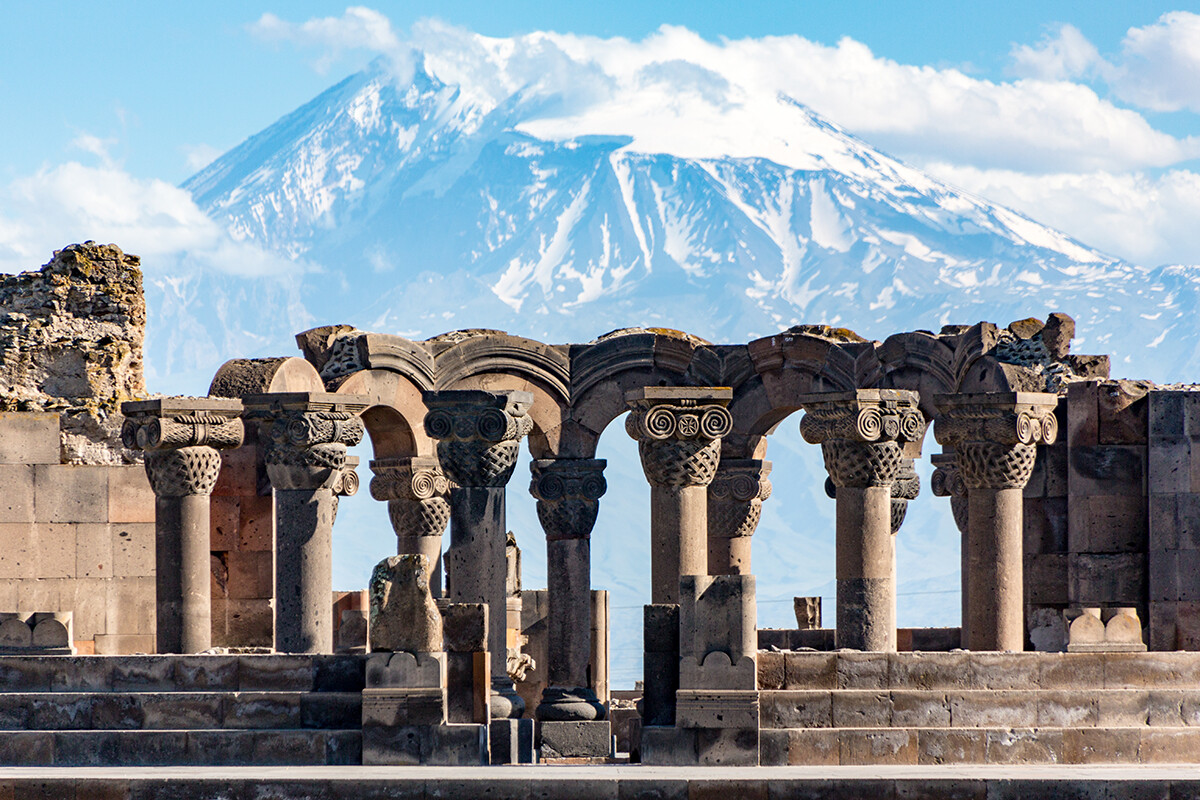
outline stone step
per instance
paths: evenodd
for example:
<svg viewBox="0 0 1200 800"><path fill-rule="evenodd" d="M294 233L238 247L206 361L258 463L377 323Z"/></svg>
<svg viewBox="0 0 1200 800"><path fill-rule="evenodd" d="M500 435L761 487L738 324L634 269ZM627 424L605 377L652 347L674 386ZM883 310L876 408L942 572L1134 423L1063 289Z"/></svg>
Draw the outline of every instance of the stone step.
<svg viewBox="0 0 1200 800"><path fill-rule="evenodd" d="M0 731L0 766L155 766L178 765L296 765L361 765L361 730L163 730L91 731Z"/></svg>
<svg viewBox="0 0 1200 800"><path fill-rule="evenodd" d="M1096 728L1113 727L1160 727L1200 729L1200 689L1013 690L902 690L781 690L760 692L760 725L765 729L798 728L943 728L1058 727Z"/></svg>
<svg viewBox="0 0 1200 800"><path fill-rule="evenodd" d="M763 730L760 735L760 755L762 765L880 765L1023 764L1200 764L1200 728L1118 727L1085 728L1035 727L951 728L860 728Z"/></svg>
<svg viewBox="0 0 1200 800"><path fill-rule="evenodd" d="M758 676L760 689L943 689L948 690L1003 689L1057 689L1068 690L1184 688L1200 687L1200 652L1082 653L908 652L904 653L786 651L782 652L762 651L758 652Z"/></svg>
<svg viewBox="0 0 1200 800"><path fill-rule="evenodd" d="M365 674L365 656L343 654L329 655L275 654L249 655L225 655L19 656L0 656L0 686L10 691L29 692L280 691L354 692L363 689Z"/></svg>
<svg viewBox="0 0 1200 800"><path fill-rule="evenodd" d="M27 693L0 693L0 730L64 730L271 729L352 729L361 727L362 694L358 692L171 692Z"/></svg>

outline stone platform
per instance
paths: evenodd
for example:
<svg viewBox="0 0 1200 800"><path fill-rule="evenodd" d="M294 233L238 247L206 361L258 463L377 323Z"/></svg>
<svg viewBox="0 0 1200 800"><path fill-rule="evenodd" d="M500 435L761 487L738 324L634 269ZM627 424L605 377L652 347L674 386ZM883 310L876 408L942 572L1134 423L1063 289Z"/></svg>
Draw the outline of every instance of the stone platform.
<svg viewBox="0 0 1200 800"><path fill-rule="evenodd" d="M1200 777L1194 767L835 767L684 768L631 766L577 767L503 766L460 769L434 767L138 768L0 768L0 797L16 800L280 800L606 800L816 800L923 798L929 800L1174 800L1200 798Z"/></svg>

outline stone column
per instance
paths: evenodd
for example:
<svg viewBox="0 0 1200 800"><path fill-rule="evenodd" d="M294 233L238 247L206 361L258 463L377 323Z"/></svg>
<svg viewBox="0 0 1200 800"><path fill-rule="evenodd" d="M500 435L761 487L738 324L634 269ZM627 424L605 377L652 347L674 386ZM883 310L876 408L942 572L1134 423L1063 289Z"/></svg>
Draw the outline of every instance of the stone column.
<svg viewBox="0 0 1200 800"><path fill-rule="evenodd" d="M260 420L260 440L266 443L264 458L275 499L275 649L283 653L333 653L331 553L333 525L337 502L335 492L346 490L347 447L360 443L365 430L358 416L366 406L365 398L327 393L296 392L249 395L244 398L246 416Z"/></svg>
<svg viewBox="0 0 1200 800"><path fill-rule="evenodd" d="M211 647L211 587L210 496L221 469L220 449L240 447L244 436L240 400L176 397L122 404L125 420L121 436L126 447L145 450L145 468L156 499L156 648L159 653L198 653Z"/></svg>
<svg viewBox="0 0 1200 800"><path fill-rule="evenodd" d="M721 459L716 475L708 489L708 575L747 575L751 573L751 538L759 522L763 501L771 495L772 486L768 477L772 468L771 462L753 459Z"/></svg>
<svg viewBox="0 0 1200 800"><path fill-rule="evenodd" d="M651 486L651 547L652 603L679 603L679 580L682 575L708 575L708 551L707 488L715 476L719 462L721 438L732 430L732 418L726 407L732 398L732 389L717 387L648 387L627 393L626 399L632 410L626 421L627 433L637 440L644 473Z"/></svg>
<svg viewBox="0 0 1200 800"><path fill-rule="evenodd" d="M457 603L487 603L493 695L490 701L493 719L519 718L525 708L507 672L507 625L505 488L511 476L519 453L520 440L533 428L527 412L533 401L533 393L518 391L466 391L427 392L424 398L428 411L424 423L426 434L437 441L438 458L447 477L458 486L450 494L451 543L445 557L449 599Z"/></svg>
<svg viewBox="0 0 1200 800"><path fill-rule="evenodd" d="M547 542L548 610L548 683L536 712L537 719L545 721L590 721L604 718L604 708L589 685L588 672L591 650L591 631L590 535L597 516L599 500L607 488L603 473L607 461L596 459L552 459L532 461L530 491L537 499L537 511Z"/></svg>
<svg viewBox="0 0 1200 800"><path fill-rule="evenodd" d="M964 647L971 650L1020 651L1024 649L1023 556L1023 509L1022 492L1034 468L1038 443L1053 443L1057 436L1057 424L1053 412L1058 400L1055 394L1018 392L1004 393L938 395L935 399L939 412L934 431L938 442L954 448L958 469L968 494L968 534L964 585L969 587Z"/></svg>
<svg viewBox="0 0 1200 800"><path fill-rule="evenodd" d="M968 545L968 509L967 492L958 469L952 448L944 448L943 453L931 456L931 462L935 467L931 480L931 492L937 497L949 497L954 521L960 533L960 643L965 646L968 636L969 587L967 583L968 567L967 559Z"/></svg>
<svg viewBox="0 0 1200 800"><path fill-rule="evenodd" d="M800 428L805 441L821 444L826 468L836 489L837 647L863 650L895 652L896 648L895 600L895 550L892 527L891 490L904 457L903 445L920 441L926 428L915 391L865 389L847 392L805 395L797 400L806 409Z"/></svg>
<svg viewBox="0 0 1200 800"><path fill-rule="evenodd" d="M375 475L370 484L370 491L374 499L387 502L390 520L397 537L397 554L424 555L429 561L431 571L429 576L431 592L435 598L442 596L442 566L441 553L442 535L450 519L450 506L448 500L450 484L434 457L408 457L372 460L370 466Z"/></svg>

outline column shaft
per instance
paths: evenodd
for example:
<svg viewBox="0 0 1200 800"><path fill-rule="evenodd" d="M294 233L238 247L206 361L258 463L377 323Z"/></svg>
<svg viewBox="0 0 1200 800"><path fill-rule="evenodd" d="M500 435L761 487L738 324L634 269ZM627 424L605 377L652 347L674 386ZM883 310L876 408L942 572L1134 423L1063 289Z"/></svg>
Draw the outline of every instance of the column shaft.
<svg viewBox="0 0 1200 800"><path fill-rule="evenodd" d="M837 487L836 507L837 646L861 650L894 652L896 648L895 603L895 568L894 541L891 533L890 488L884 487Z"/></svg>
<svg viewBox="0 0 1200 800"><path fill-rule="evenodd" d="M708 574L715 575L746 575L751 574L751 537L746 536L740 537L718 538L709 536L708 545Z"/></svg>
<svg viewBox="0 0 1200 800"><path fill-rule="evenodd" d="M436 598L440 598L442 594L443 581L442 577L443 571L441 547L443 538L439 535L406 536L402 535L397 535L397 554L408 554L423 555L428 559L431 566L429 578L431 593Z"/></svg>
<svg viewBox="0 0 1200 800"><path fill-rule="evenodd" d="M967 566L968 584L972 587L969 599L966 647L971 650L1020 651L1024 649L1023 566L1023 513L1022 492L1020 488L991 489L987 488L972 488L969 494L969 528Z"/></svg>
<svg viewBox="0 0 1200 800"><path fill-rule="evenodd" d="M679 603L679 577L685 575L707 575L707 486L665 486L653 485L651 491L651 555L652 603Z"/></svg>
<svg viewBox="0 0 1200 800"><path fill-rule="evenodd" d="M331 559L335 498L331 488L315 489L275 489L276 523L276 602L275 649L280 652L297 653L333 653L332 582Z"/></svg>
<svg viewBox="0 0 1200 800"><path fill-rule="evenodd" d="M547 541L548 614L549 684L554 687L588 687L588 668L591 652L591 623L590 540L586 538L553 540Z"/></svg>
<svg viewBox="0 0 1200 800"><path fill-rule="evenodd" d="M158 653L195 653L211 648L211 584L209 514L209 495L192 495L179 497L156 497L156 648Z"/></svg>

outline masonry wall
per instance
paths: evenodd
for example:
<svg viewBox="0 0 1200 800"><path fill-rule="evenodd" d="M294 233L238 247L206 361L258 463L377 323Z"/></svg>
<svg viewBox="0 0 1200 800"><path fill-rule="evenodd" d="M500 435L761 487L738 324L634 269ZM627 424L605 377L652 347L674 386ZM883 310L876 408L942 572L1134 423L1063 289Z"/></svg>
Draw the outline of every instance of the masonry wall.
<svg viewBox="0 0 1200 800"><path fill-rule="evenodd" d="M82 465L61 463L60 417L57 413L15 412L0 414L0 580L0 612L72 612L74 642L81 653L115 654L154 651L155 594L154 563L154 497L141 465Z"/></svg>

